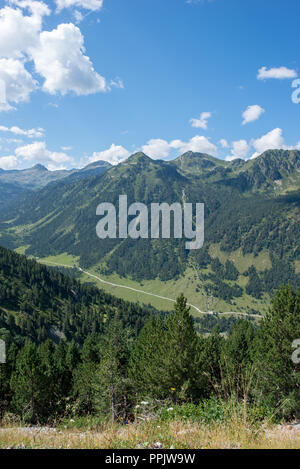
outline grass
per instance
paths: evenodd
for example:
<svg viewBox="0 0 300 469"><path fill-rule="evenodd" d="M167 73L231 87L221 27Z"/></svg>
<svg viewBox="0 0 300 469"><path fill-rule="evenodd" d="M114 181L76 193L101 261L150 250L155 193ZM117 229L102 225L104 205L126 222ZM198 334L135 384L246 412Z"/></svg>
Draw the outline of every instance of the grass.
<svg viewBox="0 0 300 469"><path fill-rule="evenodd" d="M31 246L29 245L22 245L24 246L19 246L19 247L15 249L15 252L22 255L25 255L25 251Z"/></svg>
<svg viewBox="0 0 300 469"><path fill-rule="evenodd" d="M76 257L72 255L65 253L64 253L54 256L50 256L43 258L37 258L38 262L42 263L47 265L48 263L51 267L51 263L65 264L71 267L75 265L78 265L79 261L79 257Z"/></svg>
<svg viewBox="0 0 300 469"><path fill-rule="evenodd" d="M47 448L66 449L144 449L157 448L159 443L165 449L300 449L300 437L289 431L284 432L274 427L262 427L258 430L248 426L239 421L209 426L182 420L177 420L169 422L162 422L155 420L141 424L131 424L126 426L108 425L104 428L93 431L85 431L73 429L46 429L6 428L0 429L0 448L24 448L43 449Z"/></svg>
<svg viewBox="0 0 300 469"><path fill-rule="evenodd" d="M269 253L266 251L261 252L256 256L250 253L244 255L241 249L228 253L221 250L219 244L211 244L209 251L210 255L214 258L218 257L221 262L224 263L228 260L232 261L239 272L242 274L249 269L250 266L255 266L258 272L262 272L272 267L272 264Z"/></svg>
<svg viewBox="0 0 300 469"><path fill-rule="evenodd" d="M179 293L183 293L187 298L189 303L194 305L202 311L212 311L220 313L232 311L246 313L252 310L259 311L261 315L267 308L269 304L269 299L266 295L262 300L258 300L250 296L245 294L240 298L236 298L232 304L228 303L220 299L215 298L212 305L211 299L207 297L197 273L192 267L187 268L185 275L179 278L163 282L158 279L150 280L145 280L140 283L128 278L120 277L118 274L106 275L99 273L99 266L95 266L88 269L89 272L101 278L106 281L138 289L161 296L176 299ZM130 290L110 285L105 284L82 273L80 281L93 283L107 292L125 300L146 304L150 304L160 310L172 311L174 304L173 302ZM52 256L38 259L38 261L45 264L58 263L71 266L78 265L79 258L65 253L56 256ZM243 287L246 281L244 277L240 275L239 282ZM192 312L195 317L202 315L192 308ZM266 258L262 255L261 262L267 263ZM251 265L249 258L246 263Z"/></svg>

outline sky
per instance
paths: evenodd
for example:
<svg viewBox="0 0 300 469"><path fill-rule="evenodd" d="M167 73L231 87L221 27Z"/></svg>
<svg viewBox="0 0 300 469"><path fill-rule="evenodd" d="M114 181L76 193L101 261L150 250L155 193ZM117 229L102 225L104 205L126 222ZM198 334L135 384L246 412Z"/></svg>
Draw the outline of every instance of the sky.
<svg viewBox="0 0 300 469"><path fill-rule="evenodd" d="M300 1L295 0L45 0L0 0L0 169L22 169L41 163L51 170L84 166L99 159L118 164L136 151L143 151L152 158L169 160L187 151L204 152L226 160L255 158L267 149L300 149L300 57L299 34Z"/></svg>

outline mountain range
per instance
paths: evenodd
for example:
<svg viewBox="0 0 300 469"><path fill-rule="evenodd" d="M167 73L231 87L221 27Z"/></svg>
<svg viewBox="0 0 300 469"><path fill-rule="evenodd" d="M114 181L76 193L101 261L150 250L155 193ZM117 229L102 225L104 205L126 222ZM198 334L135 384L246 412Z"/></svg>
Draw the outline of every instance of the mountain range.
<svg viewBox="0 0 300 469"><path fill-rule="evenodd" d="M217 311L260 311L267 307L274 289L289 281L296 287L300 285L300 238L299 234L300 170L300 151L271 150L250 161L239 160L223 161L206 154L188 152L171 161L154 160L142 153L136 153L119 165L112 167L102 162L68 174L59 174L59 178L45 185L41 189L35 186L34 177L27 179L30 192L19 197L6 208L2 207L0 214L0 244L31 256L42 258L65 258L106 278L117 278L125 284L141 285L156 292L172 294L180 289L196 304L204 310L210 307ZM185 240L171 239L99 239L96 234L96 208L100 202L112 202L117 208L119 197L122 193L127 195L129 204L140 201L148 205L155 202L189 202L205 204L205 242L202 249L188 252L185 248ZM34 167L33 172L48 173L44 168ZM22 190L27 189L23 179ZM18 175L22 181L21 171Z"/></svg>
<svg viewBox="0 0 300 469"><path fill-rule="evenodd" d="M101 174L111 167L109 163L102 161L98 161L93 163L92 163L81 169L64 170L48 171L46 167L40 164L38 164L31 168L22 170L4 170L0 168L0 209L8 205L11 201L16 200L31 193L33 191L38 190L55 181L63 181L66 183L76 180L87 178L91 176Z"/></svg>

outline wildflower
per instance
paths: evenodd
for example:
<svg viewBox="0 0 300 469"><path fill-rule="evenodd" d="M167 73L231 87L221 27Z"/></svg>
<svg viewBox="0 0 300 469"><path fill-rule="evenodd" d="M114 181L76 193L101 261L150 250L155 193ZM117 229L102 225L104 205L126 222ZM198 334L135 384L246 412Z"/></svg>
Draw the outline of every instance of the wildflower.
<svg viewBox="0 0 300 469"><path fill-rule="evenodd" d="M161 442L157 442L154 444L154 448L156 449L160 449L163 448L163 444Z"/></svg>
<svg viewBox="0 0 300 469"><path fill-rule="evenodd" d="M142 401L141 404L142 405L147 405L150 403L146 401Z"/></svg>
<svg viewBox="0 0 300 469"><path fill-rule="evenodd" d="M171 391L173 392L177 389L176 388L171 387Z"/></svg>
<svg viewBox="0 0 300 469"><path fill-rule="evenodd" d="M168 412L173 410L175 410L171 407L167 409Z"/></svg>

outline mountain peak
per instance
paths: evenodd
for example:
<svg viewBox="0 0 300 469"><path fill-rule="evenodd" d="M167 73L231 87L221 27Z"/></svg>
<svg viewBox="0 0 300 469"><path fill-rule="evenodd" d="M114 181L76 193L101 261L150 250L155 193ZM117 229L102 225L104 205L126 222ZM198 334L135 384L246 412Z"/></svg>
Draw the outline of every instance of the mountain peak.
<svg viewBox="0 0 300 469"><path fill-rule="evenodd" d="M97 161L90 163L81 169L81 171L83 171L98 168L109 168L113 166L108 162L103 160L97 160Z"/></svg>
<svg viewBox="0 0 300 469"><path fill-rule="evenodd" d="M210 171L219 166L227 166L228 163L225 161L214 157L208 154L204 153L188 151L178 157L173 161L176 166L185 171L201 173Z"/></svg>
<svg viewBox="0 0 300 469"><path fill-rule="evenodd" d="M32 167L32 170L47 171L49 170L44 166L40 164L36 164L36 165Z"/></svg>
<svg viewBox="0 0 300 469"><path fill-rule="evenodd" d="M149 163L151 160L152 162L151 158L146 155L142 152L137 152L130 156L124 163L134 164L141 163Z"/></svg>

